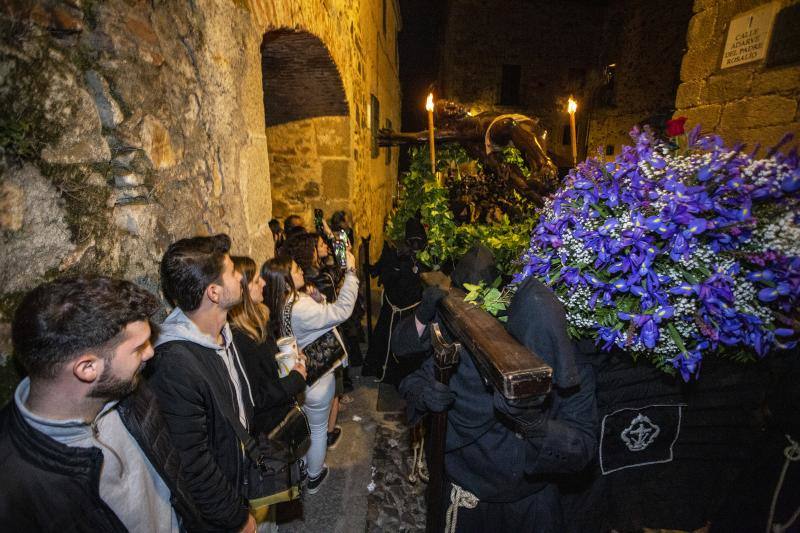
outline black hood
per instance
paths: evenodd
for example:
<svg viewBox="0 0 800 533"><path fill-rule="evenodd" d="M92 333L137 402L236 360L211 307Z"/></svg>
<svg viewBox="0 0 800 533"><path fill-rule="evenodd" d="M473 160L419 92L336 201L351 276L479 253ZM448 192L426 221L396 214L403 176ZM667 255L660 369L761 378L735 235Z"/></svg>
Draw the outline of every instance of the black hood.
<svg viewBox="0 0 800 533"><path fill-rule="evenodd" d="M463 287L464 283L477 284L482 281L488 285L492 283L500 274L495 265L495 260L491 251L485 246L479 244L472 247L462 258L456 266L451 276L451 281L454 286Z"/></svg>
<svg viewBox="0 0 800 533"><path fill-rule="evenodd" d="M427 243L427 237L425 229L423 225L419 219L415 217L410 217L405 224L405 237L406 241L417 239Z"/></svg>
<svg viewBox="0 0 800 533"><path fill-rule="evenodd" d="M573 343L569 339L566 328L567 324L565 309L549 287L530 276L519 287L511 303L508 316L507 329L517 340L535 353L553 368L553 383L562 388L568 388L579 384L579 379Z"/></svg>

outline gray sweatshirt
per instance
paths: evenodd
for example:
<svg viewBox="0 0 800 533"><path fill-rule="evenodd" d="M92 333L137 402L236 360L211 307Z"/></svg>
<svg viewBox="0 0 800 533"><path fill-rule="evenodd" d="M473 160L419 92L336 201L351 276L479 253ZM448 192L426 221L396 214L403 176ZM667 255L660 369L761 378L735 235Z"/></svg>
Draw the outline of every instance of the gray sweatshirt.
<svg viewBox="0 0 800 533"><path fill-rule="evenodd" d="M79 419L69 420L50 420L32 413L26 406L30 390L30 380L26 377L17 387L14 400L26 422L36 430L67 446L86 448L92 447L99 448L103 454L99 486L100 497L107 504L129 531L136 533L176 533L180 531L178 519L170 503L170 490L149 461L136 441L124 425L115 407L117 402L108 402L91 424Z"/></svg>
<svg viewBox="0 0 800 533"><path fill-rule="evenodd" d="M249 427L243 402L250 402L250 405L254 405L251 389L247 376L233 341L233 336L227 321L222 329L223 345L218 344L216 340L203 333L181 309L176 307L160 326L160 332L156 342L156 346L172 341L185 341L194 343L214 350L223 362L228 372L232 384L236 392L238 413L241 422L245 429Z"/></svg>

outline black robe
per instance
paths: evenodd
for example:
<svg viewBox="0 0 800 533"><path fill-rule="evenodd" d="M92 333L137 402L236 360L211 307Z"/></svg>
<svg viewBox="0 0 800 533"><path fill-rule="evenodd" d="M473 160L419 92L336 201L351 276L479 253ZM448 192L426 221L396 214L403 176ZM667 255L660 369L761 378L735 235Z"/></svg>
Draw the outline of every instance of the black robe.
<svg viewBox="0 0 800 533"><path fill-rule="evenodd" d="M372 276L378 276L379 284L383 285L384 295L379 316L371 335L369 347L362 374L383 376L386 383L398 384L405 375L418 368L425 356L424 354L408 354L404 361L397 360L390 351L388 352L392 332L402 319L413 315L415 305L420 301L423 287L419 275L421 268L411 251L403 249L399 251L392 245L385 241L380 258L371 270ZM393 313L392 303L395 307L406 311ZM382 372L386 363L386 374Z"/></svg>
<svg viewBox="0 0 800 533"><path fill-rule="evenodd" d="M461 360L450 382L450 388L457 396L448 413L445 460L445 473L448 479L476 495L480 502L475 509L458 509L458 531L561 531L563 526L557 483L564 475L581 471L593 459L596 452L598 424L593 368L575 350L566 335L564 309L546 287L531 279L523 283L516 295L509 311L509 331L520 341L537 353L554 368L554 386L545 403L546 420L537 436L525 437L518 434L508 420L494 411L492 389L486 385L468 352L462 352ZM411 422L418 420L425 412L416 411L414 397L422 393L434 371L432 359L428 359L418 371L408 376L401 384L400 389L409 406L407 413ZM393 347L398 354L430 348L430 337L427 327L421 338L417 334L414 319L410 317L403 321L393 337Z"/></svg>

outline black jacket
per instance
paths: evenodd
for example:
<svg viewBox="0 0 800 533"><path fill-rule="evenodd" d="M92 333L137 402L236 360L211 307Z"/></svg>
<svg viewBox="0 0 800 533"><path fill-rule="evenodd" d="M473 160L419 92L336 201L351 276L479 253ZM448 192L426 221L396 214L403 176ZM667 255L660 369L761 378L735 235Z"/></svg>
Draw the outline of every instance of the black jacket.
<svg viewBox="0 0 800 533"><path fill-rule="evenodd" d="M148 379L162 406L162 412L175 445L179 452L188 489L201 510L208 527L221 531L239 531L248 518L249 508L242 489L247 460L236 434L223 413L234 419L238 418L233 386L224 364L214 350L188 341L171 341L157 346L155 356L148 365ZM252 420L252 406L247 400L246 407L248 420ZM218 397L223 406L213 400Z"/></svg>
<svg viewBox="0 0 800 533"><path fill-rule="evenodd" d="M279 350L272 335L268 334L267 339L262 343L258 343L240 329L232 327L234 342L241 357L251 385L254 402L254 414L250 429L253 434L268 432L272 429L284 418L294 402L294 397L303 392L306 387L305 379L296 371L292 371L285 378L280 378L278 372L278 366L274 356Z"/></svg>
<svg viewBox="0 0 800 533"><path fill-rule="evenodd" d="M12 399L0 412L0 469L3 479L0 485L0 523L4 531L71 532L125 532L126 528L112 510L100 497L99 486L103 455L100 449L71 447L58 442L30 426ZM182 522L184 528L189 531L202 531L203 527L196 507L180 474L180 458L170 439L156 400L144 383L116 406L123 423L171 491L171 502Z"/></svg>

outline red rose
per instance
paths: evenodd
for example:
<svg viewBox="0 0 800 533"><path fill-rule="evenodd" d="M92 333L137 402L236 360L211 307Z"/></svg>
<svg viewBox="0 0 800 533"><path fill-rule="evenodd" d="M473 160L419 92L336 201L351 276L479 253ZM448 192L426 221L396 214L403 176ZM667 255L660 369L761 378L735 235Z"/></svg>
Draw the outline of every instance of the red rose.
<svg viewBox="0 0 800 533"><path fill-rule="evenodd" d="M666 123L666 134L670 137L674 137L685 133L684 126L685 122L687 121L687 117L681 116L674 119L668 120Z"/></svg>

